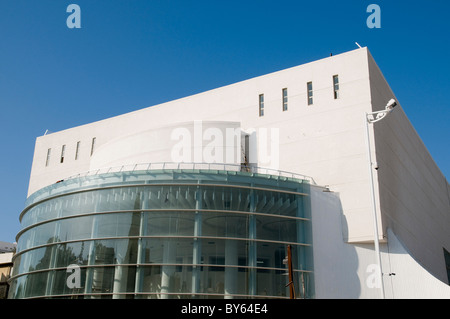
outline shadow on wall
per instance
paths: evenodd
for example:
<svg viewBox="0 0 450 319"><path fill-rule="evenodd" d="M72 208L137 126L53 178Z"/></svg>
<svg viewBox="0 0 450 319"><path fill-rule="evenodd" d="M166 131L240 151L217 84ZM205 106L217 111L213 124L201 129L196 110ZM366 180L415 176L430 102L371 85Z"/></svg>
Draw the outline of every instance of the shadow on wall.
<svg viewBox="0 0 450 319"><path fill-rule="evenodd" d="M397 237L392 229L388 228L389 262L389 267L385 270L395 275L389 277L386 283L386 294L387 298L406 299L450 299L450 286L441 281L426 270L419 262L415 260L400 239Z"/></svg>
<svg viewBox="0 0 450 319"><path fill-rule="evenodd" d="M359 260L354 246L345 243L343 239L346 231L346 222L343 213L342 205L338 193L326 191L322 188L315 187L311 187L311 199L313 234L314 266L316 289L316 299L323 299L327 298L334 299L353 299L360 298L361 294L361 281L357 272L359 265Z"/></svg>

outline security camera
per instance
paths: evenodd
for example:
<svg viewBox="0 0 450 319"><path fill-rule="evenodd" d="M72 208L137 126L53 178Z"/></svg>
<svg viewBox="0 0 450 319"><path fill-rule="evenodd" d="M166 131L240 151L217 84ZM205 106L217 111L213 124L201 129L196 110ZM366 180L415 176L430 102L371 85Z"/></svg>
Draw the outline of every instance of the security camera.
<svg viewBox="0 0 450 319"><path fill-rule="evenodd" d="M393 109L397 104L395 100L393 99L389 100L389 101L386 106L386 110L390 110L389 111Z"/></svg>

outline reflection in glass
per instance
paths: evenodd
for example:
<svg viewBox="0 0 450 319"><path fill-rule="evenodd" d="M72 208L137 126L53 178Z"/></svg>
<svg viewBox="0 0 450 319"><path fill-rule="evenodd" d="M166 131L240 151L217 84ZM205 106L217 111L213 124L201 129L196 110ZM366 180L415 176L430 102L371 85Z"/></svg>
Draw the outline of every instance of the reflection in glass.
<svg viewBox="0 0 450 319"><path fill-rule="evenodd" d="M283 261L286 257L286 247L289 243L293 248L293 263L296 281L303 283L304 296L312 296L312 254L309 212L303 195L296 193L300 187L296 184L281 187L277 184L271 190L264 184L253 183L256 188L249 187L252 178L245 177L249 182L234 186L213 184L189 185L176 184L124 186L90 190L57 196L37 203L24 213L22 223L25 229L19 236L10 292L11 298L46 297L108 298L207 298L288 297L286 267ZM81 287L74 289L67 286L67 267L74 264L81 268Z"/></svg>

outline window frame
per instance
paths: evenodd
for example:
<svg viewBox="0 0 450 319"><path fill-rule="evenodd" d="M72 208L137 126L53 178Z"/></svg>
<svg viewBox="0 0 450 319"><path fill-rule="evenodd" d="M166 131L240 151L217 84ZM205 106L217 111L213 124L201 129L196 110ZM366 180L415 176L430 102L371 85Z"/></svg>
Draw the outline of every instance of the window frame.
<svg viewBox="0 0 450 319"><path fill-rule="evenodd" d="M50 163L51 153L51 148L48 148L47 153L45 166L48 167Z"/></svg>
<svg viewBox="0 0 450 319"><path fill-rule="evenodd" d="M78 160L79 156L79 153L81 141L78 141L76 145L75 160Z"/></svg>
<svg viewBox="0 0 450 319"><path fill-rule="evenodd" d="M339 99L340 97L340 90L339 86L340 86L339 80L339 76L340 75L337 74L333 75L333 87L334 99Z"/></svg>
<svg viewBox="0 0 450 319"><path fill-rule="evenodd" d="M282 91L282 110L283 112L288 110L288 90L287 88L283 88Z"/></svg>
<svg viewBox="0 0 450 319"><path fill-rule="evenodd" d="M263 117L264 115L264 94L259 94L259 117Z"/></svg>
<svg viewBox="0 0 450 319"><path fill-rule="evenodd" d="M96 143L96 137L93 137L92 139L91 146L91 150L90 155L92 156L94 152Z"/></svg>
<svg viewBox="0 0 450 319"><path fill-rule="evenodd" d="M314 82L311 81L307 82L307 105L312 105L314 104L313 97L313 83Z"/></svg>
<svg viewBox="0 0 450 319"><path fill-rule="evenodd" d="M65 162L64 161L65 155L66 145L64 145L66 144L62 145L61 151L60 162L61 163Z"/></svg>

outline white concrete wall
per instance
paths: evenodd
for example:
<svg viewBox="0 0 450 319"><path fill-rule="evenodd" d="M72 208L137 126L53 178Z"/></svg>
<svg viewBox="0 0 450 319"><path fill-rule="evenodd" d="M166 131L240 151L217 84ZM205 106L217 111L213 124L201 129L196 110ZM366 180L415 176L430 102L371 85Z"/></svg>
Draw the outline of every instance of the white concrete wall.
<svg viewBox="0 0 450 319"><path fill-rule="evenodd" d="M322 188L314 187L311 190L311 200L314 255L315 297L319 299L368 299L381 298L381 287L376 280L375 269L377 265L374 244L349 244L342 241L344 229L342 206L338 193L324 192ZM413 258L408 250L397 237L391 229L387 229L386 234L388 242L380 245L385 298L393 299L417 298L422 299L429 298L450 299L450 286L446 284L428 272L426 268Z"/></svg>
<svg viewBox="0 0 450 319"><path fill-rule="evenodd" d="M336 298L348 299L349 298L360 298L362 291L361 284L361 280L358 275L359 257L354 245L348 244L343 241L343 217L342 204L338 193L330 192L323 192L322 188L311 187L311 194L312 228L313 237L314 257L314 267L315 297L319 299Z"/></svg>
<svg viewBox="0 0 450 319"><path fill-rule="evenodd" d="M99 166L143 161L146 157L143 153L135 152L131 154L128 145L121 148L122 154L109 152L110 159L103 155L90 156L90 145L92 138L96 137L96 151L101 152L106 145L121 138L144 135L163 125L173 126L195 120L210 121L229 121L239 123L243 131L256 132L257 140L262 140L262 133L279 137L278 153L270 151L266 157L258 156L255 165L312 176L318 184L329 185L331 189L340 193L346 221L348 225L345 240L352 242L370 241L373 237L369 205L368 176L366 167L362 115L364 111L370 110L370 91L366 48L346 53L255 78L199 94L122 115L38 138L30 179L29 194L44 186ZM340 79L340 99L334 99L332 76L337 73ZM265 94L265 113L263 117L258 116L258 94ZM314 104L307 106L307 84L309 80L313 82ZM282 111L282 88L288 88L288 111ZM66 144L66 158L63 164L58 163L62 144ZM79 160L74 160L76 142L81 141L82 149ZM45 159L48 148L52 148L51 164L45 168ZM267 138L267 149L273 145Z"/></svg>
<svg viewBox="0 0 450 319"><path fill-rule="evenodd" d="M390 276L384 276L386 298L401 299L450 299L450 286L446 284L431 274L418 262L412 257L410 252L390 229L387 230L388 237L389 255L384 257L385 263L386 273L395 274Z"/></svg>
<svg viewBox="0 0 450 319"><path fill-rule="evenodd" d="M90 161L90 170L94 170L109 167L147 163L179 162L188 163L223 163L235 165L240 165L242 160L241 135L240 123L217 121L196 121L163 126L128 135L122 136L104 143L97 148Z"/></svg>
<svg viewBox="0 0 450 319"><path fill-rule="evenodd" d="M419 136L413 127L400 103L384 120L374 124L376 147L376 160L379 168L375 172L379 185L379 207L382 213L383 225L381 230L386 237L386 228L392 229L395 233L408 248L414 258L428 269L431 273L442 281L448 283L447 273L444 258L443 248L450 252L450 199L448 183L429 153ZM369 57L369 64L372 102L375 110L383 109L386 103L394 95L372 57Z"/></svg>

